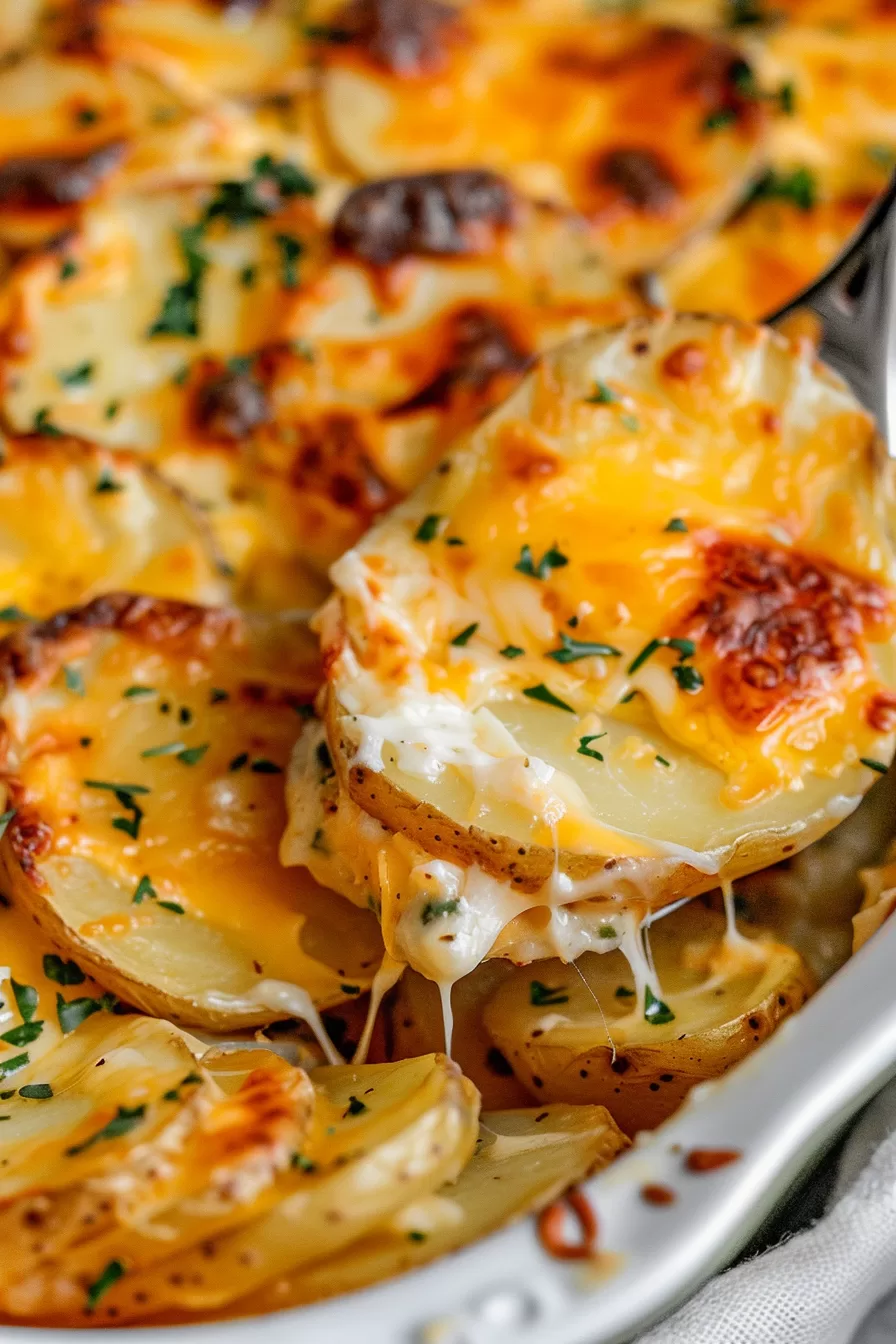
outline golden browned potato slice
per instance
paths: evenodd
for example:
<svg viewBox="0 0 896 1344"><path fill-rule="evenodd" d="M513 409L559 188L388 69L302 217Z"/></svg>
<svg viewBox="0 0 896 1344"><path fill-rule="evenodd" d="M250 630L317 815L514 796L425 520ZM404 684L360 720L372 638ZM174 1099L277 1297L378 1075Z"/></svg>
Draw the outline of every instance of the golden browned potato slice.
<svg viewBox="0 0 896 1344"><path fill-rule="evenodd" d="M63 606L81 602L110 589L127 589L155 596L201 602L226 601L230 588L215 554L209 529L194 501L163 479L153 468L129 453L116 453L75 440L32 436L5 439L0 467L0 589L3 621L30 616L46 617Z"/></svg>
<svg viewBox="0 0 896 1344"><path fill-rule="evenodd" d="M236 1314L247 1315L279 1310L368 1286L419 1266L492 1233L508 1222L544 1208L568 1187L607 1165L627 1146L625 1138L603 1107L556 1105L537 1109L484 1112L477 1150L455 1183L443 1187L438 1193L403 1209L385 1224L324 1264L317 1264L276 1281L233 1307Z"/></svg>
<svg viewBox="0 0 896 1344"><path fill-rule="evenodd" d="M295 0L159 0L141 0L138 5L96 4L88 12L83 0L65 0L52 6L48 36L67 49L73 49L101 59L122 61L149 72L187 98L200 102L221 95L260 97L292 91L305 85L304 50Z"/></svg>
<svg viewBox="0 0 896 1344"><path fill-rule="evenodd" d="M874 482L875 427L839 379L817 364L810 350L762 329L699 317L665 316L569 344L544 359L519 390L448 456L424 484L332 568L336 592L318 617L329 684L328 741L341 786L357 806L422 853L399 917L408 921L434 899L451 901L451 915L499 911L495 930L527 908L538 906L560 943L569 943L550 911L599 897L623 910L700 892L797 850L851 812L893 751L893 555Z"/></svg>
<svg viewBox="0 0 896 1344"><path fill-rule="evenodd" d="M21 431L59 429L146 452L166 475L202 501L224 557L235 570L235 593L241 604L273 610L318 605L327 566L351 545L375 517L418 481L456 431L473 423L520 380L536 351L589 326L620 320L641 306L632 294L606 276L583 229L548 210L524 210L509 232L465 259L400 253L387 278L369 259L370 236L362 206L325 185L311 201L316 184L287 160L261 156L231 181L123 196L84 211L82 226L60 253L29 256L14 269L5 290L4 414ZM318 222L317 212L335 217L332 231ZM74 364L70 351L76 334L81 358Z"/></svg>
<svg viewBox="0 0 896 1344"><path fill-rule="evenodd" d="M149 1317L170 1309L214 1310L305 1264L327 1260L403 1208L457 1177L474 1151L478 1126L478 1094L445 1056L430 1056L398 1065L365 1066L352 1071L338 1070L331 1083L325 1070L315 1072L312 1079L328 1110L341 1105L337 1127L343 1131L341 1160L327 1164L331 1135L310 1139L298 1161L291 1185L284 1183L281 1201L269 1212L235 1233L226 1233L142 1272L125 1273L112 1285L96 1308L96 1319L122 1321ZM368 1147L365 1132L368 1110L377 1107Z"/></svg>
<svg viewBox="0 0 896 1344"><path fill-rule="evenodd" d="M248 1049L242 1051L210 1052L160 1098L172 1123L153 1150L141 1146L133 1155L118 1153L115 1169L104 1178L91 1177L93 1187L108 1199L110 1212L79 1225L72 1245L48 1236L47 1219L26 1237L26 1249L42 1243L30 1266L24 1265L21 1241L4 1262L5 1278L0 1303L13 1316L81 1311L91 1284L100 1279L107 1265L125 1256L129 1270L151 1264L212 1234L231 1229L259 1215L278 1198L278 1180L290 1170L293 1157L304 1142L314 1104L314 1093L307 1075L267 1050ZM145 1121L139 1107L118 1107L110 1124L123 1132L139 1134ZM44 1196L33 1192L8 1212L6 1224L28 1226L28 1218ZM74 1145L70 1131L61 1137L67 1156ZM43 1070L56 1082L51 1055ZM104 1131L95 1146L107 1145L111 1136ZM78 1190L78 1176L66 1195Z"/></svg>
<svg viewBox="0 0 896 1344"><path fill-rule="evenodd" d="M36 28L41 8L42 0L21 0L21 2L11 6L4 7L4 12L0 17L0 53L5 55L22 47L33 34Z"/></svg>
<svg viewBox="0 0 896 1344"><path fill-rule="evenodd" d="M720 1075L750 1052L807 999L814 983L797 952L757 932L726 937L725 918L697 902L652 924L647 935L656 975L647 984L635 980L621 953L585 954L573 967L551 960L516 972L501 984L482 1013L486 1031L528 1088L547 1101L604 1104L627 1134L656 1126L677 1108L692 1085Z"/></svg>
<svg viewBox="0 0 896 1344"><path fill-rule="evenodd" d="M2 768L11 810L0 855L9 889L64 957L72 957L111 991L146 1011L215 1031L304 1015L320 1033L314 1006L337 1003L366 987L382 955L375 920L277 864L276 845L283 821L282 774L291 743L316 683L316 649L302 625L248 620L230 609L212 609L119 594L106 597L38 626L24 626L0 645L6 693L1 709L6 731Z"/></svg>
<svg viewBox="0 0 896 1344"><path fill-rule="evenodd" d="M378 0L352 0L327 9L319 46L325 65L322 100L326 129L340 155L368 178L449 168L488 168L506 175L524 195L582 212L608 261L627 272L656 264L692 233L723 218L742 195L762 157L769 111L740 49L716 36L651 24L626 16L585 14L579 5L500 4L500 0L458 6L423 0L396 9Z"/></svg>

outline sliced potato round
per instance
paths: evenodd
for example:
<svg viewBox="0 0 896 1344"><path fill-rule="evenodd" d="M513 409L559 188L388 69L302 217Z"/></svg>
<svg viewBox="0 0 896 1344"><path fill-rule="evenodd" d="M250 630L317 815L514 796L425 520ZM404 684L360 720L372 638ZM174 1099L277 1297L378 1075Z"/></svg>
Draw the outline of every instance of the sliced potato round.
<svg viewBox="0 0 896 1344"><path fill-rule="evenodd" d="M219 602L228 598L228 585L214 551L210 532L195 503L132 454L116 454L80 441L32 436L5 440L0 468L0 591L6 612L0 612L4 623L19 613L42 617L111 589L126 589L154 596L200 602Z"/></svg>
<svg viewBox="0 0 896 1344"><path fill-rule="evenodd" d="M453 8L426 1L387 23L376 23L374 4L348 3L329 16L329 27L344 31L350 40L320 45L325 64L322 99L326 130L341 155L368 178L449 168L487 167L505 174L525 195L579 210L590 222L607 259L628 272L653 266L694 231L724 217L743 194L763 150L769 117L763 100L744 93L750 71L740 51L712 36L648 24L620 15L595 17L570 4L550 11L523 4L480 3Z"/></svg>
<svg viewBox="0 0 896 1344"><path fill-rule="evenodd" d="M875 483L875 428L840 380L817 364L810 350L766 330L708 318L662 316L569 344L545 359L517 392L459 445L423 485L332 568L336 592L319 617L329 684L328 735L342 785L359 807L436 858L486 875L548 907L596 896L662 903L766 865L814 839L852 810L892 752L893 556Z"/></svg>
<svg viewBox="0 0 896 1344"><path fill-rule="evenodd" d="M571 1185L609 1164L628 1143L604 1107L553 1105L541 1109L485 1111L477 1149L455 1183L443 1187L437 1194L404 1208L388 1222L331 1259L275 1281L234 1307L235 1314L253 1315L283 1309L362 1288L408 1271L490 1234L508 1222L544 1208Z"/></svg>
<svg viewBox="0 0 896 1344"><path fill-rule="evenodd" d="M332 1093L339 1097L350 1087L342 1118L350 1134L353 1128L362 1143L368 1097L375 1096L376 1080L385 1084L397 1104L391 1128L380 1115L381 1132L371 1147L343 1153L345 1160L316 1170L317 1150L312 1139L303 1155L306 1170L295 1172L294 1187L275 1208L240 1231L224 1235L146 1271L123 1275L97 1307L96 1319L122 1321L151 1316L170 1309L213 1310L251 1292L272 1279L308 1263L328 1259L404 1207L458 1176L475 1147L479 1107L477 1093L445 1056L429 1056L421 1069L421 1061L408 1061L405 1065L359 1067L350 1079L341 1069ZM328 1091L326 1079L315 1072L315 1087ZM419 1108L408 1106L412 1092L423 1105ZM321 1142L321 1156L327 1155L327 1135Z"/></svg>
<svg viewBox="0 0 896 1344"><path fill-rule="evenodd" d="M621 951L585 955L572 967L553 960L514 973L501 984L482 1013L486 1030L526 1086L544 1100L606 1105L625 1133L654 1127L671 1114L694 1084L718 1076L750 1052L807 999L814 983L797 952L752 930L750 938L726 938L725 917L695 902L650 926L648 937L659 994L635 980Z"/></svg>
<svg viewBox="0 0 896 1344"><path fill-rule="evenodd" d="M248 1050L210 1053L174 1086L161 1093L166 1111L178 1117L175 1143L169 1139L152 1175L143 1152L124 1156L107 1185L117 1196L114 1221L107 1218L82 1225L72 1246L45 1245L32 1268L15 1276L9 1273L0 1300L4 1310L15 1316L81 1311L86 1293L110 1262L126 1257L129 1271L145 1267L260 1214L278 1198L278 1179L290 1169L292 1158L304 1143L314 1104L314 1093L307 1075L270 1051ZM187 1110L187 1099L200 1088L204 1105ZM215 1084L226 1068L227 1092ZM36 1203L32 1195L27 1204L32 1214ZM46 1062L52 1075L53 1059Z"/></svg>
<svg viewBox="0 0 896 1344"><path fill-rule="evenodd" d="M24 626L0 645L7 694L1 708L6 731L3 773L15 815L6 827L0 858L9 888L63 956L72 957L108 989L147 1012L221 1031L304 1014L320 1032L314 1006L340 1002L368 985L382 954L375 918L324 892L306 876L281 870L275 854L283 817L282 772L294 736L317 683L316 650L303 625L249 620L234 612L118 594L34 626Z"/></svg>

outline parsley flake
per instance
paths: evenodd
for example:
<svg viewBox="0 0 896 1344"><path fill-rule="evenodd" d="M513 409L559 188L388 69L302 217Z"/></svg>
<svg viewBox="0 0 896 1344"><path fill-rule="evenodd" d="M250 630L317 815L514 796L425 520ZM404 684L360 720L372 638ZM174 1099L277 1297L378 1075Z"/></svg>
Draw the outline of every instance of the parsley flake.
<svg viewBox="0 0 896 1344"><path fill-rule="evenodd" d="M525 651L523 648L513 645L507 645L499 651L500 656L512 660L524 655Z"/></svg>
<svg viewBox="0 0 896 1344"><path fill-rule="evenodd" d="M146 1113L146 1105L142 1103L134 1107L118 1106L116 1115L99 1130L80 1143L66 1149L66 1156L75 1156L87 1150L99 1142L112 1140L127 1135L143 1121Z"/></svg>
<svg viewBox="0 0 896 1344"><path fill-rule="evenodd" d="M124 484L116 478L108 468L104 468L100 473L93 492L97 494L116 493L122 492L125 488Z"/></svg>
<svg viewBox="0 0 896 1344"><path fill-rule="evenodd" d="M198 763L204 756L209 748L210 743L204 743L193 747L188 747L181 750L176 754L176 759L185 765L192 766Z"/></svg>
<svg viewBox="0 0 896 1344"><path fill-rule="evenodd" d="M645 1021L652 1025L663 1025L675 1020L675 1015L667 1005L653 993L649 986L645 986L645 994L644 1017Z"/></svg>
<svg viewBox="0 0 896 1344"><path fill-rule="evenodd" d="M123 698L130 699L137 699L155 696L157 692L155 688L141 685L131 685L124 690L123 694Z"/></svg>
<svg viewBox="0 0 896 1344"><path fill-rule="evenodd" d="M617 403L620 399L618 395L606 384L596 379L594 392L589 396L584 399L587 404L612 404Z"/></svg>
<svg viewBox="0 0 896 1344"><path fill-rule="evenodd" d="M19 1089L19 1096L25 1099L43 1100L52 1098L53 1094L52 1086L48 1083L38 1083L26 1085Z"/></svg>
<svg viewBox="0 0 896 1344"><path fill-rule="evenodd" d="M679 662L692 657L696 651L696 644L689 639L661 637L652 640L640 651L628 666L627 671L629 675L634 673L660 649L666 647L674 648L679 654Z"/></svg>
<svg viewBox="0 0 896 1344"><path fill-rule="evenodd" d="M284 289L291 290L295 289L299 286L298 261L305 249L302 243L292 235L284 234L276 234L275 242L279 250L280 257L281 284Z"/></svg>
<svg viewBox="0 0 896 1344"><path fill-rule="evenodd" d="M0 1034L0 1040L10 1045L17 1047L29 1045L41 1035L45 1023L41 1020L25 1022L20 1025Z"/></svg>
<svg viewBox="0 0 896 1344"><path fill-rule="evenodd" d="M37 1008L39 996L37 990L32 986L21 984L11 978L10 983L17 1008L24 1023L30 1023L33 1018Z"/></svg>
<svg viewBox="0 0 896 1344"><path fill-rule="evenodd" d="M31 619L28 614L15 604L0 608L0 621L16 622L27 621Z"/></svg>
<svg viewBox="0 0 896 1344"><path fill-rule="evenodd" d="M881 774L887 774L889 767L885 764L872 758L860 758L860 763L870 769Z"/></svg>
<svg viewBox="0 0 896 1344"><path fill-rule="evenodd" d="M368 1108L366 1104L355 1096L350 1094L348 1107L343 1117L352 1116L357 1116L366 1112Z"/></svg>
<svg viewBox="0 0 896 1344"><path fill-rule="evenodd" d="M530 1003L534 1006L540 1007L561 1005L569 1002L568 994L564 993L564 986L553 988L533 979L530 983Z"/></svg>
<svg viewBox="0 0 896 1344"><path fill-rule="evenodd" d="M101 1299L126 1272L121 1261L113 1258L104 1268L97 1279L87 1287L85 1309L86 1313L92 1313Z"/></svg>
<svg viewBox="0 0 896 1344"><path fill-rule="evenodd" d="M577 753L594 759L600 762L604 762L604 757L602 753L590 746L592 742L606 736L606 731L598 734L587 735L580 738Z"/></svg>
<svg viewBox="0 0 896 1344"><path fill-rule="evenodd" d="M471 638L479 628L479 622L473 622L458 633L449 643L455 647L465 647Z"/></svg>
<svg viewBox="0 0 896 1344"><path fill-rule="evenodd" d="M456 914L460 906L460 898L428 900L421 910L421 921L424 926L428 925L437 919Z"/></svg>
<svg viewBox="0 0 896 1344"><path fill-rule="evenodd" d="M25 1052L1 1061L0 1062L0 1078L4 1079L13 1073L18 1071L29 1064L29 1054Z"/></svg>
<svg viewBox="0 0 896 1344"><path fill-rule="evenodd" d="M690 694L696 693L704 686L704 678L697 668L685 663L680 663L672 668L672 674L681 690Z"/></svg>
<svg viewBox="0 0 896 1344"><path fill-rule="evenodd" d="M803 212L811 211L818 199L817 183L811 172L806 167L800 167L789 173L780 173L770 169L756 182L747 196L745 204L749 205L757 201L772 200L788 201Z"/></svg>
<svg viewBox="0 0 896 1344"><path fill-rule="evenodd" d="M202 278L209 264L208 260L199 248L205 226L201 223L178 230L178 240L186 272L184 279L171 285L164 299L159 315L147 332L149 338L164 336L198 337L199 331L199 308Z"/></svg>
<svg viewBox="0 0 896 1344"><path fill-rule="evenodd" d="M63 1035L69 1034L91 1016L100 1011L113 1011L118 1001L114 995L107 993L98 998L92 998L87 996L66 1000L57 992L56 1001L57 1016Z"/></svg>
<svg viewBox="0 0 896 1344"><path fill-rule="evenodd" d="M524 688L522 693L526 697L571 713L575 713L574 708L558 697L542 682L532 687Z"/></svg>
<svg viewBox="0 0 896 1344"><path fill-rule="evenodd" d="M535 564L531 548L527 543L521 546L520 559L514 566L515 570L527 576L541 581L547 579L554 569L562 568L568 565L568 558L554 545L547 550L539 562Z"/></svg>
<svg viewBox="0 0 896 1344"><path fill-rule="evenodd" d="M5 833L9 824L16 815L17 809L13 808L5 811L0 815L0 839Z"/></svg>
<svg viewBox="0 0 896 1344"><path fill-rule="evenodd" d="M83 983L86 977L84 973L74 961L65 961L56 954L45 954L43 958L43 972L46 978L56 983L68 986Z"/></svg>
<svg viewBox="0 0 896 1344"><path fill-rule="evenodd" d="M662 530L666 533L686 533L689 531L688 526L684 519L680 517L672 517Z"/></svg>
<svg viewBox="0 0 896 1344"><path fill-rule="evenodd" d="M132 903L140 905L146 899L155 899L157 896L157 892L149 876L145 874L140 878L132 898Z"/></svg>
<svg viewBox="0 0 896 1344"><path fill-rule="evenodd" d="M623 985L619 985L615 991L615 997L621 999L626 998L635 997L635 990L634 990Z"/></svg>
<svg viewBox="0 0 896 1344"><path fill-rule="evenodd" d="M33 424L33 429L35 433L48 437L63 437L63 431L50 421L51 409L49 406L43 406L35 414Z"/></svg>
<svg viewBox="0 0 896 1344"><path fill-rule="evenodd" d="M425 543L429 543L436 537L439 524L442 519L442 515L438 514L428 514L419 525L414 535L414 539L419 542Z"/></svg>
<svg viewBox="0 0 896 1344"><path fill-rule="evenodd" d="M562 631L559 636L561 648L549 651L546 656L561 664L568 664L592 656L603 656L608 657L621 656L621 650L603 642L590 642L576 640Z"/></svg>
<svg viewBox="0 0 896 1344"><path fill-rule="evenodd" d="M86 692L82 674L80 670L70 665L63 665L63 673L66 690L83 697Z"/></svg>

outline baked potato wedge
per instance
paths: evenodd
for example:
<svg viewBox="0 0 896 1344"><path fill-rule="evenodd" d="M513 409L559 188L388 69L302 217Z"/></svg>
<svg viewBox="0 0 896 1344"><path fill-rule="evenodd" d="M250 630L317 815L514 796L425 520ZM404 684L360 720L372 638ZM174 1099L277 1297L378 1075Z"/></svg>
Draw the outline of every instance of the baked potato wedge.
<svg viewBox="0 0 896 1344"><path fill-rule="evenodd" d="M814 987L810 973L796 951L751 929L750 937L727 935L724 916L696 901L650 925L647 936L655 970L654 988L636 981L621 952L587 953L571 967L554 960L516 971L500 985L482 1012L485 1029L526 1087L547 1101L605 1105L626 1134L654 1127L676 1110L694 1084L721 1075L769 1036L784 1018L800 1008Z"/></svg>
<svg viewBox="0 0 896 1344"><path fill-rule="evenodd" d="M377 27L364 5L329 6L328 30L343 32L343 41L319 43L325 71L321 98L326 131L339 154L367 178L426 172L432 168L487 168L505 174L523 194L581 212L607 260L625 272L644 270L658 263L692 233L725 217L742 195L762 158L770 117L762 98L744 95L745 55L716 36L649 24L620 15L602 15L599 22L573 4L552 7L487 3L456 6L422 6L424 20L408 8L399 20Z"/></svg>
<svg viewBox="0 0 896 1344"><path fill-rule="evenodd" d="M230 589L214 549L211 534L196 503L133 454L111 452L75 439L32 436L5 439L0 467L0 590L5 611L0 612L6 630L10 618L47 617L62 607L86 601L104 591L124 589L160 597L207 603L227 601Z"/></svg>
<svg viewBox="0 0 896 1344"><path fill-rule="evenodd" d="M316 1016L316 1007L340 1002L367 987L383 953L375 918L322 890L308 876L280 869L275 853L283 817L282 776L290 746L317 685L317 650L302 624L245 618L235 611L118 594L106 597L37 625L24 625L0 644L5 694L0 711L5 727L2 769L10 815L0 845L0 864L7 888L62 957L72 958L111 992L147 1012L211 1030L233 1030L298 1015L308 1019L330 1058L336 1058Z"/></svg>
<svg viewBox="0 0 896 1344"><path fill-rule="evenodd" d="M41 1231L42 1250L24 1273L20 1251L13 1251L5 1262L6 1280L0 1293L0 1307L12 1316L81 1311L89 1286L100 1279L106 1266L125 1257L129 1271L145 1267L262 1213L278 1198L278 1180L290 1170L292 1159L305 1141L314 1105L314 1092L307 1075L268 1050L248 1049L241 1051L211 1051L172 1087L161 1093L165 1112L178 1119L152 1168L145 1149L121 1156L114 1177L106 1177L107 1194L114 1194L114 1214L79 1225L73 1244L61 1246ZM32 1193L25 1203L20 1221L26 1227L41 1199ZM120 1128L134 1112L126 1107ZM52 1057L43 1071L52 1075ZM33 1231L27 1239L31 1251L35 1237ZM13 1207L12 1226L20 1211Z"/></svg>
<svg viewBox="0 0 896 1344"><path fill-rule="evenodd" d="M314 1071L313 1080L332 1116L335 1104L342 1107L338 1124L345 1134L323 1134L318 1144L311 1135L289 1186L284 1185L280 1202L267 1213L237 1232L222 1235L145 1271L123 1275L107 1292L95 1313L96 1322L138 1319L177 1309L212 1311L252 1292L274 1278L311 1262L327 1260L402 1208L457 1177L474 1150L478 1126L478 1094L444 1055L395 1065L362 1066L352 1071L339 1069L329 1083L326 1070ZM376 1106L369 1148L365 1143L366 1112ZM328 1155L339 1152L342 1160L327 1161Z"/></svg>
<svg viewBox="0 0 896 1344"><path fill-rule="evenodd" d="M806 348L765 329L701 317L665 315L573 342L545 357L521 387L331 570L336 590L317 618L328 674L328 745L343 789L364 812L460 872L456 886L486 878L516 898L548 908L596 897L659 905L767 865L824 833L854 807L893 752L893 555L874 478L875 430L846 387Z"/></svg>
<svg viewBox="0 0 896 1344"><path fill-rule="evenodd" d="M487 1236L505 1224L546 1207L568 1187L608 1165L628 1143L604 1107L555 1105L542 1108L484 1112L477 1149L455 1183L444 1186L437 1194L405 1207L385 1224L324 1264L314 1265L273 1282L258 1293L234 1305L232 1314L245 1315L274 1311L357 1290L419 1266Z"/></svg>

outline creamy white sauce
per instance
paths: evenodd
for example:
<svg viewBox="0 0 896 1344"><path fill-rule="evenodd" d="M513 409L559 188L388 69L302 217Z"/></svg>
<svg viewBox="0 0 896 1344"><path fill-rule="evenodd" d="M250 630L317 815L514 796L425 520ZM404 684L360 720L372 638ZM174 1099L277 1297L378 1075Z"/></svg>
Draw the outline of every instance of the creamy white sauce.
<svg viewBox="0 0 896 1344"><path fill-rule="evenodd" d="M262 979L243 995L234 995L213 991L206 991L198 1000L200 1005L213 1011L248 1012L260 1008L283 1013L283 1017L292 1017L304 1021L311 1029L329 1064L341 1064L345 1062L335 1047L327 1034L317 1009L307 991L292 983L274 979Z"/></svg>

